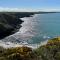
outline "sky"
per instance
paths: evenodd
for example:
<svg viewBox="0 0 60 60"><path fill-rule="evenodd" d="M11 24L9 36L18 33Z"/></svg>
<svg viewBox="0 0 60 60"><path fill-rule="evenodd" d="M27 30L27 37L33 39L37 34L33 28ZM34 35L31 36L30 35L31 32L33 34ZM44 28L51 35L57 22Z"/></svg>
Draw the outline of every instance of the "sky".
<svg viewBox="0 0 60 60"><path fill-rule="evenodd" d="M31 10L29 11L42 10L48 10L46 11L51 10L58 10L59 12L60 8L60 0L0 0L0 10L5 10L3 9L8 10L12 10L10 11L14 10L18 10L19 12L19 10L23 11L24 10L28 11Z"/></svg>

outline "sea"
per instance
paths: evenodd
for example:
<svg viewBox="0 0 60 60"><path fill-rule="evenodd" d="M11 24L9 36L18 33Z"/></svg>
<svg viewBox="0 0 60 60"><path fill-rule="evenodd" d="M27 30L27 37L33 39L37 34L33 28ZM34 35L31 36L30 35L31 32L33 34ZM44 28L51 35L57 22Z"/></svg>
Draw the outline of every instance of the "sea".
<svg viewBox="0 0 60 60"><path fill-rule="evenodd" d="M41 45L46 44L48 40L53 38L56 37L60 36L60 13L47 13L43 14L36 14L31 17L27 17L21 18L20 19L24 21L21 25L23 26L19 29L19 31L1 40L0 41L0 46L6 47L10 47L23 46L24 45L25 46L34 47L35 48Z"/></svg>

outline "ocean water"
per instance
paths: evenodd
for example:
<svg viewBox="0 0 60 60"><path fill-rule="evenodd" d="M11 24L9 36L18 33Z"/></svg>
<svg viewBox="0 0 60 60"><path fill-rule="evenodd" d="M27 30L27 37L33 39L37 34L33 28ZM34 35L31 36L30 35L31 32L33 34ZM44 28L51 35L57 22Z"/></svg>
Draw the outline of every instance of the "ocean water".
<svg viewBox="0 0 60 60"><path fill-rule="evenodd" d="M22 19L24 22L21 24L22 26L18 32L3 39L1 40L5 42L5 43L8 42L12 42L16 44L17 43L21 44L20 45L24 44L22 45L30 45L28 44L35 46L37 46L34 44L40 44L42 42L47 41L47 40L55 37L60 36L60 13L50 13L46 14L36 14L32 17L29 17L19 18ZM7 43L8 46L10 43Z"/></svg>

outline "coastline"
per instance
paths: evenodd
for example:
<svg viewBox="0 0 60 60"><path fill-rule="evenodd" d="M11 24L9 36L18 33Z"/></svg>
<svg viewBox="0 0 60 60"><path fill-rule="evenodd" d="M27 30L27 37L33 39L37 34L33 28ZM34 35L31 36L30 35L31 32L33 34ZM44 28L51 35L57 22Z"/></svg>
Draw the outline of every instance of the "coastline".
<svg viewBox="0 0 60 60"><path fill-rule="evenodd" d="M32 49L35 49L38 48L38 47L47 43L47 41L44 41L38 44L29 44L27 42L22 39L20 40L16 37L20 35L21 36L19 33L23 33L23 35L22 36L25 37L24 33L25 29L22 30L22 29L21 29L22 27L25 28L25 27L22 26L19 30L21 30L21 31L16 32L15 34L9 36L14 36L14 37L10 37L8 36L9 37L3 40L3 38L1 42L2 42L2 46L6 48L10 48L10 47L21 47L21 46L27 46L27 47L31 47ZM24 19L29 18L30 19L31 17L23 17L23 18L20 18L21 20L24 21ZM26 23L24 22L21 25L24 24L24 26L25 26ZM18 41L19 40L19 43L18 43L17 42L15 43L15 41ZM29 20L29 23L31 20ZM14 39L14 37L17 39ZM35 15L36 17L37 15ZM17 35L18 33L19 35ZM25 40L27 40L24 38ZM27 28L29 29L28 27ZM28 21L28 19L27 20ZM23 31L21 32L21 31ZM12 38L10 39L10 38ZM12 40L14 40L12 41ZM11 41L9 42L9 41ZM22 42L22 41L24 41ZM34 18L34 17L33 17ZM27 22L28 23L28 22ZM17 35L17 36L16 36ZM28 35L29 36L29 35ZM4 43L4 44L3 44ZM6 47L5 46L6 46Z"/></svg>
<svg viewBox="0 0 60 60"><path fill-rule="evenodd" d="M1 15L0 20L0 39L2 39L17 32L17 30L18 32L21 27L21 25L23 21L20 19L18 18L29 17L32 15L35 15L32 13L20 12L0 12L0 17ZM5 29L5 30L4 31L4 29Z"/></svg>
<svg viewBox="0 0 60 60"><path fill-rule="evenodd" d="M32 49L34 45L36 46L36 47L34 47L35 49L37 46L38 45L33 44L31 45L32 44L28 45L28 43L26 44L27 43L22 43L18 44L20 43L15 43L9 42L6 40L5 42L5 38L6 38L18 32L20 29L22 25L21 24L25 22L20 18L25 18L23 17L18 18L21 20L19 21L23 21L17 26L19 27L15 28L14 33L11 34L0 40L0 46L4 47L5 48L18 47L24 46L24 45L28 47L31 47ZM29 16L24 16L27 17L33 17L35 15L31 15Z"/></svg>

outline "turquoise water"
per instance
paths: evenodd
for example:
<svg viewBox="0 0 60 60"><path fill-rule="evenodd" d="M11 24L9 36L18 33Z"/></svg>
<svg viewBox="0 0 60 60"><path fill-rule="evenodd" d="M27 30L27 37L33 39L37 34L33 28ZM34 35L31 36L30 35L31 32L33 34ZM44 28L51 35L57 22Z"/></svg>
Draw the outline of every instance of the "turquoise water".
<svg viewBox="0 0 60 60"><path fill-rule="evenodd" d="M42 41L46 41L44 40L50 39L55 37L60 36L60 13L51 13L47 14L38 14L36 18L35 17L36 21L34 21L38 23L35 25L35 30L37 34L35 36L28 40L29 43L40 43Z"/></svg>

